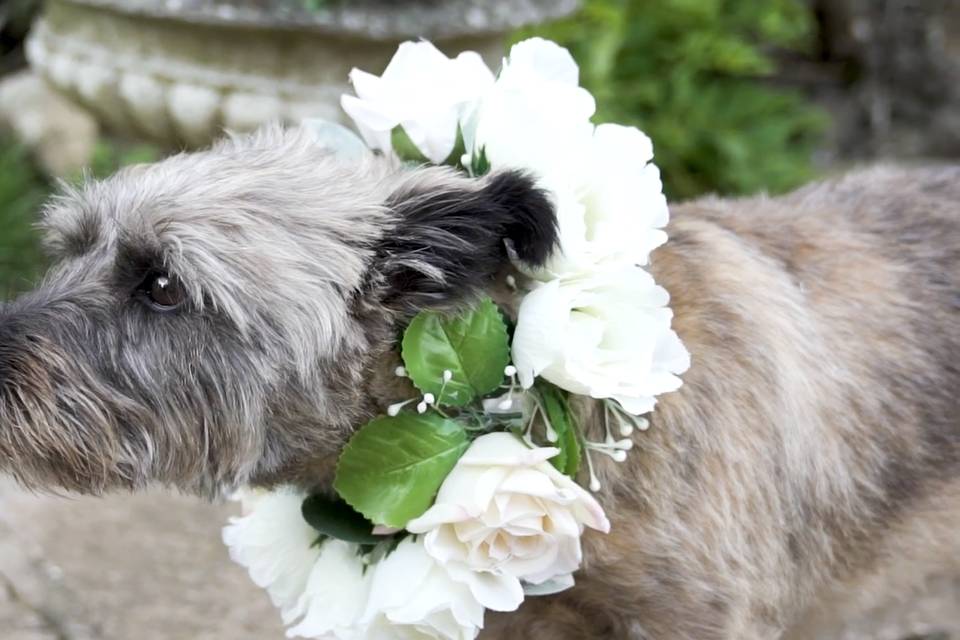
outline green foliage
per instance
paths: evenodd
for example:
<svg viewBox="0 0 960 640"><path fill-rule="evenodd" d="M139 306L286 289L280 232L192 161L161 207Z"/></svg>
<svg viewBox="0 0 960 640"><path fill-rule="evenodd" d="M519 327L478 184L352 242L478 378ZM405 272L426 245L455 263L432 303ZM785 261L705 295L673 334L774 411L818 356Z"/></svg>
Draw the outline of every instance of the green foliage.
<svg viewBox="0 0 960 640"><path fill-rule="evenodd" d="M0 138L0 230L0 299L13 296L17 293L30 288L44 268L46 262L42 252L36 224L41 206L53 189L53 184L33 163L27 151L7 138ZM86 174L96 178L103 178L128 165L156 161L160 156L159 150L148 145L126 146L101 140L97 145ZM77 181L82 180L82 172L70 180Z"/></svg>
<svg viewBox="0 0 960 640"><path fill-rule="evenodd" d="M573 416L569 409L563 391L551 384L540 381L536 389L545 414L544 419L548 420L551 428L556 436L556 441L550 444L558 448L560 452L550 460L554 467L563 473L572 477L576 477L581 461L581 447L578 437L577 427L573 422Z"/></svg>
<svg viewBox="0 0 960 640"><path fill-rule="evenodd" d="M123 145L101 140L95 147L88 172L93 177L98 179L108 177L122 167L139 164L152 163L161 158L161 151L156 147L144 144L134 145ZM75 178L80 180L80 175Z"/></svg>
<svg viewBox="0 0 960 640"><path fill-rule="evenodd" d="M598 102L597 122L616 122L638 126L651 136L669 197L684 198L711 191L729 195L763 190L782 192L812 177L811 155L824 125L824 116L797 94L774 88L762 79L775 71L774 50L803 48L813 20L803 0L667 0L587 0L581 11L570 19L525 32L519 36L542 35L569 47L580 65L582 84L594 93Z"/></svg>
<svg viewBox="0 0 960 640"><path fill-rule="evenodd" d="M476 429L475 422L483 410L479 399L501 387L509 357L507 327L496 304L485 298L472 308L452 317L429 311L419 313L403 333L402 356L408 375L421 391L434 397L421 403L417 414L403 413L375 419L356 432L345 448L338 462L334 487L348 505L374 523L402 527L430 507L443 481L469 445L469 431Z"/></svg>
<svg viewBox="0 0 960 640"><path fill-rule="evenodd" d="M421 515L431 506L442 483L468 446L467 432L461 424L433 413L421 415L407 414L375 419L357 431L352 437L339 458L334 486L338 494L353 508L374 523L395 527L403 527L412 519Z"/></svg>
<svg viewBox="0 0 960 640"><path fill-rule="evenodd" d="M406 162L410 162L416 164L429 164L429 161L409 137L402 125L397 125L391 132L391 146L399 158Z"/></svg>
<svg viewBox="0 0 960 640"><path fill-rule="evenodd" d="M328 9L337 4L341 4L346 0L299 0L300 3L303 9L307 11L319 11Z"/></svg>
<svg viewBox="0 0 960 640"><path fill-rule="evenodd" d="M47 196L49 189L47 181L32 165L25 150L7 140L0 140L0 230L0 299L11 297L16 293L30 287L42 270L43 260L38 235L34 227L36 211Z"/></svg>
<svg viewBox="0 0 960 640"><path fill-rule="evenodd" d="M484 299L473 308L455 317L448 318L434 312L422 312L415 317L405 332L402 345L402 357L410 377L421 391L434 394L438 403L459 407L498 388L504 377L504 369L509 362L509 346L506 326L496 305L490 299ZM444 371L450 371L450 380L444 380Z"/></svg>
<svg viewBox="0 0 960 640"><path fill-rule="evenodd" d="M406 162L418 165L431 164L430 161L411 139L402 125L397 125L391 132L391 146L398 157ZM462 168L461 161L466 149L462 130L458 127L454 146L450 154L439 164Z"/></svg>
<svg viewBox="0 0 960 640"><path fill-rule="evenodd" d="M307 523L314 527L323 538L331 538L359 544L376 544L382 541L384 537L373 534L373 524L342 500L332 499L320 494L314 494L305 499L301 507L302 514Z"/></svg>
<svg viewBox="0 0 960 640"><path fill-rule="evenodd" d="M0 34L4 36L0 42L0 51L13 40L14 46L19 46L32 21L40 9L41 0L5 0L0 6Z"/></svg>

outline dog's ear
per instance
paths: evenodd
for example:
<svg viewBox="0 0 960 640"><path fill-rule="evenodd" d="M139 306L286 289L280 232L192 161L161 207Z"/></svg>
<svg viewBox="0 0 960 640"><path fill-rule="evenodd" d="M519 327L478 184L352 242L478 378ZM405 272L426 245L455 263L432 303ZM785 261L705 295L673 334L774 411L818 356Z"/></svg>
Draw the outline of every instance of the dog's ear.
<svg viewBox="0 0 960 640"><path fill-rule="evenodd" d="M412 313L425 309L448 308L482 290L508 261L510 252L527 265L541 266L558 244L557 222L553 204L546 192L536 186L532 178L520 171L502 171L478 180L452 176L445 171L426 170L423 176L395 192L388 203L395 215L396 227L386 234L378 248L378 269L386 288L382 303L392 309Z"/></svg>

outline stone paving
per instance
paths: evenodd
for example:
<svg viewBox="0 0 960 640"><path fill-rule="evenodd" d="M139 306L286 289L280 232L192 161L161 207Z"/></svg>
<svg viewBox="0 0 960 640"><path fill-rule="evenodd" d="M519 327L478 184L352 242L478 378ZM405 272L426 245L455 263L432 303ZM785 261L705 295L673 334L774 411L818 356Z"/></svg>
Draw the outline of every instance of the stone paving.
<svg viewBox="0 0 960 640"><path fill-rule="evenodd" d="M230 561L220 538L220 529L235 505L212 506L195 499L161 493L100 499L35 496L24 493L7 483L0 483L0 639L11 640L279 640L284 637L278 616L264 593L250 582L244 571Z"/></svg>

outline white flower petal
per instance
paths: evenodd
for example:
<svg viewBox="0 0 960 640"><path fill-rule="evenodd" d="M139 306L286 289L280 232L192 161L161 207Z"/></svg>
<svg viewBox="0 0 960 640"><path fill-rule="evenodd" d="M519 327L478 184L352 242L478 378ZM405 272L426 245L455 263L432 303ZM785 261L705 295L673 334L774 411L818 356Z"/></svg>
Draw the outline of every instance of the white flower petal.
<svg viewBox="0 0 960 640"><path fill-rule="evenodd" d="M524 594L530 596L545 596L559 593L573 587L575 584L574 578L572 574L563 574L555 577L538 585L528 584L524 584Z"/></svg>
<svg viewBox="0 0 960 640"><path fill-rule="evenodd" d="M559 575L570 573L578 568L580 561L580 537L585 526L609 531L609 524L596 500L570 478L557 471L548 461L559 450L545 447L531 449L517 437L508 433L490 433L476 438L442 486L435 504L420 522L414 522L414 530L422 531L427 523L435 525L424 537L426 552L447 569L452 577L469 585L472 595L488 608L499 610L513 610L523 598L520 580L539 584ZM472 486L484 486L485 508L466 520L460 517L465 513L473 512L476 506Z"/></svg>
<svg viewBox="0 0 960 640"><path fill-rule="evenodd" d="M314 544L319 535L302 517L300 508L306 495L290 487L271 492L257 492L244 496L243 501L247 515L231 519L229 525L223 529L223 538L233 560L246 568L255 584L267 590L273 604L279 608L285 620L290 621L303 614L298 602L305 589L313 567L322 552Z"/></svg>
<svg viewBox="0 0 960 640"><path fill-rule="evenodd" d="M538 288L524 296L519 309L512 348L512 356L522 387L527 388L532 386L535 377L562 355L565 339L564 323L571 310L571 300L561 289L560 280L555 280Z"/></svg>
<svg viewBox="0 0 960 640"><path fill-rule="evenodd" d="M364 620L371 630L377 630L383 618L390 621L392 637L408 637L412 634L421 633L423 637L462 640L475 638L483 624L484 607L473 595L469 586L453 579L449 571L430 557L422 543L407 537L390 555L373 567L372 583Z"/></svg>
<svg viewBox="0 0 960 640"><path fill-rule="evenodd" d="M534 496L557 502L573 502L567 498L551 477L545 474L537 468L528 467L512 471L504 480L499 487L500 494L526 496Z"/></svg>
<svg viewBox="0 0 960 640"><path fill-rule="evenodd" d="M388 114L379 111L354 96L344 95L341 99L341 107L355 122L364 140L371 148L386 151L391 150L391 130L400 122Z"/></svg>
<svg viewBox="0 0 960 640"><path fill-rule="evenodd" d="M526 445L516 436L509 433L499 432L487 434L475 440L467 451L458 462L458 466L499 467L511 467L536 465L557 455L558 449L551 447L531 448ZM504 481L501 474L500 482Z"/></svg>
<svg viewBox="0 0 960 640"><path fill-rule="evenodd" d="M461 564L452 564L447 567L451 578L466 585L479 603L491 610L503 612L515 611L520 605L524 599L523 589L518 579L513 576L486 571L478 571Z"/></svg>
<svg viewBox="0 0 960 640"><path fill-rule="evenodd" d="M631 413L652 410L657 395L676 390L680 385L679 375L689 367L689 355L671 326L672 314L668 308L669 296L643 268L627 265L611 269L589 271L553 281L536 289L525 297L520 306L512 350L519 370L525 370L528 376L538 375L568 391L600 399L615 398ZM546 333L563 338L541 339L538 325L553 323ZM545 288L550 295L537 296Z"/></svg>
<svg viewBox="0 0 960 640"><path fill-rule="evenodd" d="M388 153L392 152L391 134L394 127L401 125L414 145L432 162L441 164L451 153L455 145L458 127L475 111L475 103L493 82L493 75L476 53L467 52L451 60L430 43L422 41L402 43L380 77L355 69L350 74L356 96L342 96L341 103L346 113L353 119L364 138L372 147Z"/></svg>
<svg viewBox="0 0 960 640"><path fill-rule="evenodd" d="M430 531L435 528L440 524L458 522L474 517L472 511L458 504L437 501L437 503L420 516L408 522L405 528L412 533L424 533Z"/></svg>
<svg viewBox="0 0 960 640"><path fill-rule="evenodd" d="M313 568L307 585L298 605L305 614L300 623L288 630L287 637L316 638L352 627L361 616L370 586L369 575L365 575L364 567L357 553L356 545L336 540L329 540L322 544L321 555Z"/></svg>
<svg viewBox="0 0 960 640"><path fill-rule="evenodd" d="M542 79L574 86L579 86L579 69L573 57L568 50L551 41L536 37L516 43L510 50L507 66L510 72L519 72L538 76Z"/></svg>

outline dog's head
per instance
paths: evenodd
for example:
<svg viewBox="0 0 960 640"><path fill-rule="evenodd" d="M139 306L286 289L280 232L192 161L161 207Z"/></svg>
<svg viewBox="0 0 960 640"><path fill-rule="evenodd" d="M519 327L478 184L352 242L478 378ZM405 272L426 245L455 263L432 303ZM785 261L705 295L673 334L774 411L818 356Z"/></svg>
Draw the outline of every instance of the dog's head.
<svg viewBox="0 0 960 640"><path fill-rule="evenodd" d="M287 481L335 455L353 429L374 411L378 372L388 360L403 321L422 308L455 309L485 288L508 263L508 246L527 263L542 263L558 240L551 203L523 174L506 172L475 180L442 168L403 169L380 157L347 166L322 150L302 130L269 129L250 137L228 140L207 151L177 156L154 165L126 169L110 179L67 190L48 206L44 221L47 244L57 262L38 289L0 308L0 467L29 487L98 493L113 488L138 488L155 480L210 495L247 481Z"/></svg>

